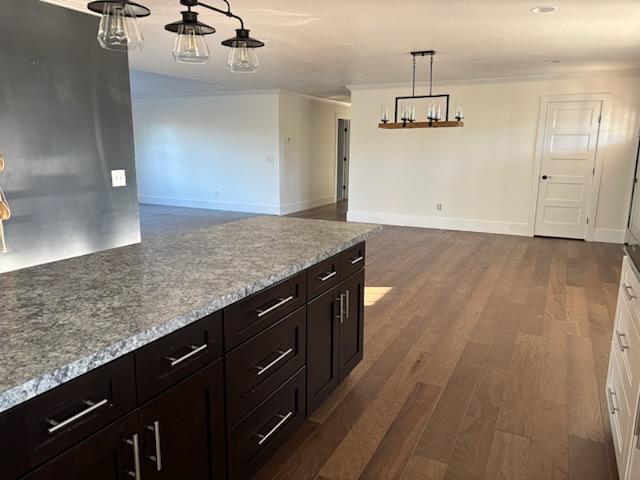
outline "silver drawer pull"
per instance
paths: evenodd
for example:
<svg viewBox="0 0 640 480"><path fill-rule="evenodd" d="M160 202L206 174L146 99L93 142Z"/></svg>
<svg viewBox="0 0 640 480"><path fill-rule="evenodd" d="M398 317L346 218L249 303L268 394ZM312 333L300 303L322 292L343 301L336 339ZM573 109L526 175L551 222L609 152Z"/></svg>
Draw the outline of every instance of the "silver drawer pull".
<svg viewBox="0 0 640 480"><path fill-rule="evenodd" d="M616 407L616 403L613 398L617 396L615 392L610 388L608 388L607 391L609 397L610 405L610 414L615 415L617 411L621 410L620 409Z"/></svg>
<svg viewBox="0 0 640 480"><path fill-rule="evenodd" d="M286 423L288 419L294 415L294 412L290 411L286 416L276 415L281 419L268 433L264 435L260 434L255 434L260 440L258 441L258 445L262 445L265 442L274 434Z"/></svg>
<svg viewBox="0 0 640 480"><path fill-rule="evenodd" d="M206 344L199 347L192 345L189 347L193 350L180 358L166 357L166 361L167 360L171 362L171 368L181 363L190 358L207 349L208 345Z"/></svg>
<svg viewBox="0 0 640 480"><path fill-rule="evenodd" d="M155 456L149 456L148 458L156 463L156 469L159 473L162 469L161 445L160 434L160 425L159 421L154 421L153 426L147 426L147 429L154 433L155 449Z"/></svg>
<svg viewBox="0 0 640 480"><path fill-rule="evenodd" d="M354 265L360 262L364 259L364 256L360 256L351 260L351 264Z"/></svg>
<svg viewBox="0 0 640 480"><path fill-rule="evenodd" d="M88 408L70 417L63 421L58 421L51 419L47 420L48 424L53 425L48 429L48 433L52 434L66 427L98 409L108 404L108 399L104 399L97 403L89 401L82 402L89 407Z"/></svg>
<svg viewBox="0 0 640 480"><path fill-rule="evenodd" d="M141 480L140 466L139 445L139 439L138 434L134 434L131 440L126 440L126 444L132 445L133 449L134 467L134 471L127 471L128 475L136 480Z"/></svg>
<svg viewBox="0 0 640 480"><path fill-rule="evenodd" d="M639 400L637 410L636 418L636 422L634 431L634 435L638 437L636 444L636 448L640 450L640 398Z"/></svg>
<svg viewBox="0 0 640 480"><path fill-rule="evenodd" d="M620 350L623 352L630 349L629 345L626 342L626 335L620 331L616 331L616 335L618 342ZM625 340L624 344L623 342L623 337Z"/></svg>
<svg viewBox="0 0 640 480"><path fill-rule="evenodd" d="M266 309L262 310L257 310L257 314L258 318L260 318L266 315L283 306L294 299L293 295L286 298L278 298L279 302L272 306Z"/></svg>
<svg viewBox="0 0 640 480"><path fill-rule="evenodd" d="M637 298L631 286L625 283L623 283L623 287L627 298L629 301L634 300Z"/></svg>
<svg viewBox="0 0 640 480"><path fill-rule="evenodd" d="M277 364L287 356L293 352L293 348L291 348L286 351L281 351L279 350L276 352L280 354L277 358L267 365L263 367L261 366L255 366L258 370L257 374L260 375L264 374L267 371Z"/></svg>
<svg viewBox="0 0 640 480"><path fill-rule="evenodd" d="M324 282L336 276L337 275L337 271L334 271L329 273L324 276L319 276L318 279L323 282Z"/></svg>

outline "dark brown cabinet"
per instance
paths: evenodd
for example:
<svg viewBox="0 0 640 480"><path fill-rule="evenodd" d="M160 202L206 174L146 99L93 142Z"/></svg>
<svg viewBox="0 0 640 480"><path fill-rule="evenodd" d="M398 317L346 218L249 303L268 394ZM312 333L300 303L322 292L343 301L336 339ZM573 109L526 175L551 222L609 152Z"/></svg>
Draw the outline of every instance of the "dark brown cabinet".
<svg viewBox="0 0 640 480"><path fill-rule="evenodd" d="M307 415L311 414L363 358L364 283L364 269L359 272L308 304L307 324Z"/></svg>
<svg viewBox="0 0 640 480"><path fill-rule="evenodd" d="M134 449L134 441L138 443L137 430L137 413L133 413L90 437L86 440L24 478L24 480L50 480L54 479L75 480L121 480L127 478L135 478L136 463Z"/></svg>

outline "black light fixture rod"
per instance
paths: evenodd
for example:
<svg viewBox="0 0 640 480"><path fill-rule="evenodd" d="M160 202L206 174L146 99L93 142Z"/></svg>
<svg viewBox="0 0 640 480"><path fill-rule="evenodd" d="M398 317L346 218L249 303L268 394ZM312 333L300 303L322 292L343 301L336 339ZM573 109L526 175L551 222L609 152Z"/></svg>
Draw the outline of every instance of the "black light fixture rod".
<svg viewBox="0 0 640 480"><path fill-rule="evenodd" d="M219 13L224 15L228 17L237 19L240 23L242 31L244 28L244 23L241 17L236 15L231 12L231 8L229 2L225 0L223 0L226 4L228 8L228 11L222 10L217 8L203 3L198 1L197 4L199 6Z"/></svg>
<svg viewBox="0 0 640 480"><path fill-rule="evenodd" d="M434 57L434 53L436 53L432 51L430 55L430 88L429 95L433 95L433 71ZM447 116L448 118L448 113Z"/></svg>
<svg viewBox="0 0 640 480"><path fill-rule="evenodd" d="M412 92L412 96L415 96L416 75L416 58L414 54L413 56L413 75Z"/></svg>

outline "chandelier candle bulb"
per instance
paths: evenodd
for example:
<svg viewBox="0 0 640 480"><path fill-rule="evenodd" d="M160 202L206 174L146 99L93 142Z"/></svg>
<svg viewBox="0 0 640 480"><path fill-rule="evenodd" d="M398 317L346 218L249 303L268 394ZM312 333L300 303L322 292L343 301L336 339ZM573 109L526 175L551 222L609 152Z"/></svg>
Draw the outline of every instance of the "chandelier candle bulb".
<svg viewBox="0 0 640 480"><path fill-rule="evenodd" d="M383 104L381 108L381 117L382 123L388 123L389 119L388 112L388 105Z"/></svg>
<svg viewBox="0 0 640 480"><path fill-rule="evenodd" d="M413 122L416 120L416 108L414 104L412 104L411 108L411 112L410 121Z"/></svg>

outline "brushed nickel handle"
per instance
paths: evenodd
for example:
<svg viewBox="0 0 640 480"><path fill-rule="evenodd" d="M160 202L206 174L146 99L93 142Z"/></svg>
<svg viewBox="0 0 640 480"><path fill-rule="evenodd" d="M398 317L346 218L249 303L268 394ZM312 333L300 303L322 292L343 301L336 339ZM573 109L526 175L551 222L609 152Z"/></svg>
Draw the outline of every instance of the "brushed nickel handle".
<svg viewBox="0 0 640 480"><path fill-rule="evenodd" d="M324 282L332 278L337 275L337 271L334 271L329 273L324 276L319 276L318 279L323 282Z"/></svg>
<svg viewBox="0 0 640 480"><path fill-rule="evenodd" d="M165 359L171 362L171 367L173 367L200 353L208 348L208 344L203 344L205 345L199 346L192 345L189 347L193 350L180 358L169 357Z"/></svg>
<svg viewBox="0 0 640 480"><path fill-rule="evenodd" d="M339 313L337 317L342 325L344 322L344 309L345 295L342 293L340 293L338 298L337 299L339 303Z"/></svg>
<svg viewBox="0 0 640 480"><path fill-rule="evenodd" d="M616 405L614 399L617 395L611 388L608 388L607 391L609 397L610 409L610 414L615 415L617 411L621 410L620 409L616 407Z"/></svg>
<svg viewBox="0 0 640 480"><path fill-rule="evenodd" d="M345 295L346 300L345 311L345 318L348 319L349 319L350 301L350 290L346 290Z"/></svg>
<svg viewBox="0 0 640 480"><path fill-rule="evenodd" d="M636 416L636 421L635 426L634 435L638 437L636 444L636 449L640 449L640 399L639 399Z"/></svg>
<svg viewBox="0 0 640 480"><path fill-rule="evenodd" d="M276 352L280 354L277 358L267 365L263 367L261 366L255 366L258 370L257 375L261 375L263 374L277 364L287 356L293 352L293 348L291 348L286 351L281 351L279 350Z"/></svg>
<svg viewBox="0 0 640 480"><path fill-rule="evenodd" d="M58 421L53 419L48 419L47 422L52 426L46 430L49 432L47 433L52 434L66 427L98 409L104 406L108 403L108 399L104 399L97 403L88 400L83 402L88 408L62 421Z"/></svg>
<svg viewBox="0 0 640 480"><path fill-rule="evenodd" d="M141 474L139 450L139 439L138 434L134 434L131 440L126 440L126 444L132 445L133 449L134 465L134 471L128 471L127 474L136 480L141 480Z"/></svg>
<svg viewBox="0 0 640 480"><path fill-rule="evenodd" d="M364 256L360 256L351 260L351 264L354 265L360 262L364 259Z"/></svg>
<svg viewBox="0 0 640 480"><path fill-rule="evenodd" d="M620 331L616 330L616 335L618 342L620 350L623 352L630 349L630 347L626 342L626 335ZM625 343L624 344L622 340L623 338L625 339Z"/></svg>
<svg viewBox="0 0 640 480"><path fill-rule="evenodd" d="M265 442L283 426L291 416L295 413L291 411L285 416L280 415L276 415L281 419L268 433L264 435L260 434L254 434L259 438L258 445L262 445Z"/></svg>
<svg viewBox="0 0 640 480"><path fill-rule="evenodd" d="M631 286L625 283L623 283L623 287L627 298L630 301L635 300L637 297Z"/></svg>
<svg viewBox="0 0 640 480"><path fill-rule="evenodd" d="M147 429L154 433L155 447L155 456L148 456L149 459L155 462L156 466L156 469L159 473L162 469L161 443L160 434L160 421L154 421L153 426L147 426Z"/></svg>
<svg viewBox="0 0 640 480"><path fill-rule="evenodd" d="M266 315L283 306L294 299L293 295L288 297L286 298L278 298L279 302L272 306L268 308L263 310L259 309L257 310L257 314L258 318L260 318Z"/></svg>

